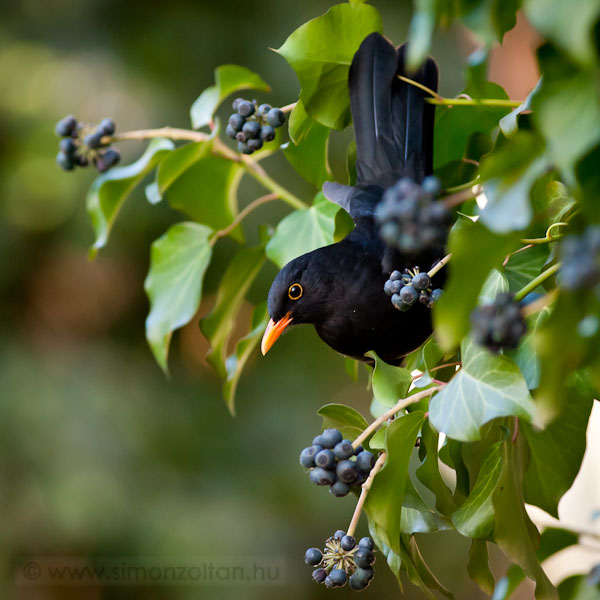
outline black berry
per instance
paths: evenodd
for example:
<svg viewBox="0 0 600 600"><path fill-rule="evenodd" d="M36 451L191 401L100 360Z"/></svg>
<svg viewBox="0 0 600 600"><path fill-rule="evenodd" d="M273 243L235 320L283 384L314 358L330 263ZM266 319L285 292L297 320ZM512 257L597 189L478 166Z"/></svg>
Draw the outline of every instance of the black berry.
<svg viewBox="0 0 600 600"><path fill-rule="evenodd" d="M327 572L324 568L320 568L313 571L312 576L313 580L318 583L323 583L325 580L327 576Z"/></svg>
<svg viewBox="0 0 600 600"><path fill-rule="evenodd" d="M112 136L115 132L115 125L114 121L110 118L104 118L100 123L98 127L99 131L101 131L104 135L108 136Z"/></svg>
<svg viewBox="0 0 600 600"><path fill-rule="evenodd" d="M339 480L345 483L352 483L356 478L357 473L356 470L356 462L348 460L343 460L338 463L336 469L336 473Z"/></svg>
<svg viewBox="0 0 600 600"><path fill-rule="evenodd" d="M268 113L266 117L268 124L275 128L279 127L283 125L285 121L285 115L281 109L277 108L272 108Z"/></svg>
<svg viewBox="0 0 600 600"><path fill-rule="evenodd" d="M350 492L351 488L349 484L343 482L338 480L330 486L330 492L333 496L338 497L344 497Z"/></svg>
<svg viewBox="0 0 600 600"><path fill-rule="evenodd" d="M246 118L254 114L255 110L255 105L251 102L246 100L242 100L237 106L237 111L239 115Z"/></svg>
<svg viewBox="0 0 600 600"><path fill-rule="evenodd" d="M311 468L315 466L315 462L314 461L316 454L323 449L319 446L313 445L302 450L300 457L300 463L303 467L307 468Z"/></svg>
<svg viewBox="0 0 600 600"><path fill-rule="evenodd" d="M510 293L499 293L492 303L474 309L471 314L472 335L475 341L493 352L497 352L504 348L516 348L526 331L526 325L519 305Z"/></svg>
<svg viewBox="0 0 600 600"><path fill-rule="evenodd" d="M340 544L342 549L346 551L349 551L353 549L356 545L356 541L354 537L353 536L345 535L341 540Z"/></svg>
<svg viewBox="0 0 600 600"><path fill-rule="evenodd" d="M76 130L77 126L77 121L75 117L70 115L60 120L56 125L55 130L56 135L63 137L71 136Z"/></svg>
<svg viewBox="0 0 600 600"><path fill-rule="evenodd" d="M96 130L95 132L88 135L84 137L84 143L88 148L92 149L96 149L101 147L101 140L103 136L102 131Z"/></svg>
<svg viewBox="0 0 600 600"><path fill-rule="evenodd" d="M276 134L275 130L272 126L268 125L265 125L261 127L261 129L260 136L263 141L267 142L271 141L275 138Z"/></svg>
<svg viewBox="0 0 600 600"><path fill-rule="evenodd" d="M324 449L317 453L314 459L315 465L326 469L330 468L334 466L336 461L334 453L328 449Z"/></svg>
<svg viewBox="0 0 600 600"><path fill-rule="evenodd" d="M350 440L342 440L333 448L333 452L336 457L341 460L347 459L351 457L354 453L354 449Z"/></svg>
<svg viewBox="0 0 600 600"><path fill-rule="evenodd" d="M375 557L372 551L367 548L359 546L358 550L354 553L354 560L357 566L361 568L366 569L372 565L375 561Z"/></svg>
<svg viewBox="0 0 600 600"><path fill-rule="evenodd" d="M75 164L71 156L68 155L61 151L56 155L56 161L59 166L66 171L70 171L74 168Z"/></svg>
<svg viewBox="0 0 600 600"><path fill-rule="evenodd" d="M359 470L365 473L369 473L374 466L376 461L375 456L371 452L367 451L362 451L357 457L356 464Z"/></svg>
<svg viewBox="0 0 600 600"><path fill-rule="evenodd" d="M347 574L345 570L339 569L333 569L330 573L328 577L331 581L335 587L340 587L346 584L347 578Z"/></svg>
<svg viewBox="0 0 600 600"><path fill-rule="evenodd" d="M305 557L305 564L312 566L318 566L321 562L323 557L322 553L319 549L315 548L310 548L306 550Z"/></svg>
<svg viewBox="0 0 600 600"><path fill-rule="evenodd" d="M365 536L358 542L358 546L362 548L365 548L372 551L375 547L374 541L369 537Z"/></svg>
<svg viewBox="0 0 600 600"><path fill-rule="evenodd" d="M321 433L322 447L330 449L342 441L343 437L339 430L329 428L331 429L326 429Z"/></svg>
<svg viewBox="0 0 600 600"><path fill-rule="evenodd" d="M331 485L335 482L336 474L332 471L327 470L320 467L316 467L311 471L309 476L311 481L316 484L322 486L327 485Z"/></svg>

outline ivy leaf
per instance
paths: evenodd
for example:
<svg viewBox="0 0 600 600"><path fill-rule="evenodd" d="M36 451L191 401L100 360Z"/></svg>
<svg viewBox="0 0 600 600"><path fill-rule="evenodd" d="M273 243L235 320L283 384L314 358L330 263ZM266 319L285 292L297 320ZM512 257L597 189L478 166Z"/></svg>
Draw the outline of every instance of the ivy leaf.
<svg viewBox="0 0 600 600"><path fill-rule="evenodd" d="M291 260L303 254L332 243L335 230L335 216L339 207L325 198L320 191L316 196L313 205L309 208L292 212L279 223L273 236L266 246L266 251L268 258L281 268Z"/></svg>
<svg viewBox="0 0 600 600"><path fill-rule="evenodd" d="M543 148L539 139L531 133L523 131L501 146L497 151L483 159L480 168L480 174L483 181L483 189L488 201L481 213L481 220L491 231L500 234L527 229L533 215L530 200L530 192L536 180L543 174L547 167L546 159L539 156Z"/></svg>
<svg viewBox="0 0 600 600"><path fill-rule="evenodd" d="M494 592L495 583L493 575L490 570L489 561L488 546L486 541L473 538L469 552L469 560L467 566L467 570L470 576L486 594L490 595Z"/></svg>
<svg viewBox="0 0 600 600"><path fill-rule="evenodd" d="M436 305L433 316L437 338L443 349L449 350L456 346L469 330L469 314L476 304L482 287L492 268L500 268L505 257L518 243L518 238L514 235L498 235L491 232L481 223L464 219L451 231L449 242L449 251L453 255L448 267L450 272L444 295Z"/></svg>
<svg viewBox="0 0 600 600"><path fill-rule="evenodd" d="M190 143L180 147L161 163L157 176L157 182L160 195L166 198L172 208L182 211L196 221L208 225L217 231L229 225L237 214L237 188L243 172L243 167L231 161L212 155L212 139L205 142ZM231 235L240 242L244 240L240 229L236 228Z"/></svg>
<svg viewBox="0 0 600 600"><path fill-rule="evenodd" d="M483 286L479 298L480 302L492 302L495 298L497 294L508 291L508 282L505 276L501 272L494 268L490 273Z"/></svg>
<svg viewBox="0 0 600 600"><path fill-rule="evenodd" d="M233 258L227 268L219 284L215 305L210 314L202 319L200 323L201 331L210 343L211 348L207 356L207 360L222 378L227 378L227 371L225 361L228 342L235 323L235 318L241 306L247 292L265 261L264 246L260 245L253 247L241 249Z"/></svg>
<svg viewBox="0 0 600 600"><path fill-rule="evenodd" d="M503 271L509 285L509 291L515 293L540 274L548 259L549 253L548 244L541 244L522 252L520 252L510 257L509 261ZM541 293L545 292L544 288L540 286L534 291Z"/></svg>
<svg viewBox="0 0 600 600"><path fill-rule="evenodd" d="M263 302L254 309L251 321L251 329L249 333L238 341L235 349L235 353L229 356L226 361L227 377L223 387L223 395L230 413L235 416L235 396L239 379L248 360L252 353L259 344L269 319L266 302Z"/></svg>
<svg viewBox="0 0 600 600"><path fill-rule="evenodd" d="M327 13L304 24L291 34L277 52L281 54L296 72L301 86L300 97L308 114L317 121L330 128L343 129L351 122L349 106L348 77L349 69L353 56L363 40L369 33L382 31L381 17L375 8L367 4L348 3L335 5L329 9Z"/></svg>
<svg viewBox="0 0 600 600"><path fill-rule="evenodd" d="M432 429L429 421L426 421L422 427L421 438L421 447L426 452L425 457L420 467L416 471L417 478L435 495L435 506L438 511L445 515L450 515L457 508L452 494L441 476L439 468L438 451L439 434Z"/></svg>
<svg viewBox="0 0 600 600"><path fill-rule="evenodd" d="M540 78L531 92L529 93L524 102L514 109L500 120L499 125L502 132L507 138L511 138L518 132L518 118L521 113L531 110L531 102L534 95L539 91L541 84L541 78Z"/></svg>
<svg viewBox="0 0 600 600"><path fill-rule="evenodd" d="M410 372L406 369L390 365L381 359L373 352L368 352L367 355L375 360L375 366L372 377L372 386L373 394L377 401L387 408L391 408L401 399L407 395L412 379Z"/></svg>
<svg viewBox="0 0 600 600"><path fill-rule="evenodd" d="M465 3L463 9L462 20L465 24L482 43L488 48L495 42L502 42L505 33L513 28L516 23L516 12L520 8L521 0L490 0L485 2L473 3Z"/></svg>
<svg viewBox="0 0 600 600"><path fill-rule="evenodd" d="M393 550L396 554L400 554L400 526L403 497L408 475L408 466L417 436L424 420L424 412L416 411L404 416L400 417L391 422L387 429L386 438L387 459L385 465L375 478L365 504L365 508L370 520L377 524L381 532L383 542Z"/></svg>
<svg viewBox="0 0 600 600"><path fill-rule="evenodd" d="M499 120L509 112L510 108L472 107L452 106L436 107L436 115L434 135L434 166L436 170L440 167L453 161L460 160L466 155L469 139L476 132L490 136L498 126ZM508 99L507 95L500 86L491 82L471 83L466 86L462 93L474 98Z"/></svg>
<svg viewBox="0 0 600 600"><path fill-rule="evenodd" d="M423 372L427 372L438 364L443 357L443 353L434 337L430 337L418 348L406 357L405 364L405 368L410 372L416 369Z"/></svg>
<svg viewBox="0 0 600 600"><path fill-rule="evenodd" d="M571 486L579 470L586 447L586 432L594 396L593 389L589 381L580 374L571 378L567 387L566 402L569 408L556 420L543 430L536 430L527 423L522 423L522 428L530 450L530 461L523 485L523 492L527 503L536 505L558 519L558 502Z"/></svg>
<svg viewBox="0 0 600 600"><path fill-rule="evenodd" d="M96 239L90 251L90 257L95 256L98 250L106 245L111 229L122 206L128 196L136 186L166 155L174 149L174 145L170 140L163 138L154 138L148 145L143 155L135 162L130 165L112 168L95 179L88 192L86 200L86 207L96 235Z"/></svg>
<svg viewBox="0 0 600 600"><path fill-rule="evenodd" d="M286 144L283 151L286 158L290 164L300 176L320 189L324 181L333 179L328 162L328 144L330 129L311 119L306 115L307 124L302 126L304 133L300 140Z"/></svg>
<svg viewBox="0 0 600 600"><path fill-rule="evenodd" d="M488 447L483 456L480 471L474 486L465 502L452 516L452 521L458 531L465 536L477 539L487 539L493 531L494 523L494 511L492 497L498 483L502 469L502 448L503 442L498 442Z"/></svg>
<svg viewBox="0 0 600 600"><path fill-rule="evenodd" d="M403 584L401 574L402 561L401 557L397 554L388 546L383 542L384 535L381 527L368 517L369 532L377 547L383 554L392 573L396 576L399 588L401 594L403 591Z"/></svg>
<svg viewBox="0 0 600 600"><path fill-rule="evenodd" d="M151 248L150 267L144 286L150 302L151 309L146 321L146 336L158 364L166 373L168 352L172 332L187 323L196 313L201 299L203 278L212 256L212 249L209 240L213 230L206 226L189 222L172 225L167 232L153 243Z"/></svg>
<svg viewBox="0 0 600 600"><path fill-rule="evenodd" d="M527 457L523 441L520 436L515 444L509 439L503 443L502 458L502 471L492 499L496 518L494 537L496 542L506 555L522 567L526 574L536 582L535 598L539 600L559 600L556 590L547 577L540 565L535 549L539 540L539 535L536 528L530 520L525 509L522 489L522 485Z"/></svg>
<svg viewBox="0 0 600 600"><path fill-rule="evenodd" d="M406 482L405 492L401 514L400 532L407 534L433 532L453 529L452 523L445 517L432 508L422 497L416 489L409 477Z"/></svg>
<svg viewBox="0 0 600 600"><path fill-rule="evenodd" d="M219 66L215 70L215 85L205 89L193 104L190 110L190 114L193 128L198 129L210 123L218 107L225 98L236 91L244 89L252 89L267 92L271 91L269 85L257 74L244 67L232 64Z"/></svg>
<svg viewBox="0 0 600 600"><path fill-rule="evenodd" d="M430 418L433 425L437 430L456 440L471 441L480 439L480 427L496 417L507 416L517 416L531 422L534 416L535 408L525 381L517 366L506 356L493 354L466 338L462 345L461 352L463 359L462 368L453 378L430 402Z"/></svg>
<svg viewBox="0 0 600 600"><path fill-rule="evenodd" d="M353 440L367 428L368 424L362 415L354 409L345 405L331 403L320 408L317 414L323 418L323 429L328 428L336 428L341 432L345 439Z"/></svg>

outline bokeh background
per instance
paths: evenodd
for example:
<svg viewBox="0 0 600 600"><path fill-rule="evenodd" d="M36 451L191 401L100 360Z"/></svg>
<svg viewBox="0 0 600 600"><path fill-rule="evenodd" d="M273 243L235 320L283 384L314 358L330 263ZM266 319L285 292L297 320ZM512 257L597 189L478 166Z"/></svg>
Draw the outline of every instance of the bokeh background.
<svg viewBox="0 0 600 600"><path fill-rule="evenodd" d="M182 216L165 205L149 206L140 187L126 203L108 245L92 263L86 253L93 239L84 204L86 191L94 176L92 169L64 173L53 163L58 141L53 133L55 121L69 113L91 122L111 115L121 130L167 125L189 127L188 106L213 80L213 68L224 63L241 64L261 74L274 88L265 100L281 106L297 99L298 85L292 69L274 51L296 27L330 7L322 0L298 2L258 1L20 0L2 3L0 10L0 591L1 597L21 599L66 599L317 598L328 592L310 581L310 569L303 564L303 552L346 525L354 507L351 498L337 500L309 483L297 463L297 454L320 429L316 409L328 402L345 401L367 414L369 399L365 374L357 384L346 376L343 360L326 347L309 327L283 337L267 358L253 357L239 386L236 418L230 417L220 396L220 383L203 360L207 348L195 320L173 337L170 381L155 365L144 338L144 321L148 306L142 287L150 243ZM157 583L153 585L25 585L18 571L25 560L36 557L74 556L77 564L100 564L106 559L172 564L180 559L281 561L284 567L278 585L210 586ZM535 82L534 35L522 20L503 51L492 59L492 78L505 86L512 98L523 98ZM462 599L482 596L465 578L467 544L456 535L441 534L422 541L425 554L440 577ZM464 30L457 27L438 35L433 51L442 71L441 93L454 94L462 89L462 60L476 45ZM376 1L383 16L386 34L397 43L404 40L410 16L409 2ZM236 247L232 241L220 242L206 281L206 294L198 318L209 310L220 274ZM313 191L294 176L280 156L265 162L272 174L308 200ZM398 587L381 564L366 597L398 598ZM287 209L271 204L254 214L244 226L251 239L260 220L276 223ZM263 300L276 268L267 267L250 293L252 303ZM333 169L340 173L347 134L335 134L331 145ZM242 180L241 204L261 194L254 181ZM125 163L138 156L142 144L121 145ZM409 583L405 597L422 597ZM496 557L495 569L502 571L502 558Z"/></svg>

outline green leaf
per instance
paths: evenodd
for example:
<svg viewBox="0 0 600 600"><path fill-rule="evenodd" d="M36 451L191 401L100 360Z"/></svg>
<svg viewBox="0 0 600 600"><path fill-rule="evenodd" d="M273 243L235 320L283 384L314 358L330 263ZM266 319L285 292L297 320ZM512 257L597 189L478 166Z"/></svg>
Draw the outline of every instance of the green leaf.
<svg viewBox="0 0 600 600"><path fill-rule="evenodd" d="M265 261L264 246L260 245L254 247L241 249L232 259L220 281L215 304L210 314L202 319L200 323L201 331L210 343L211 348L206 359L223 379L228 375L225 362L228 342L234 326L236 316L243 302L247 292Z"/></svg>
<svg viewBox="0 0 600 600"><path fill-rule="evenodd" d="M552 161L572 180L570 172L576 161L600 141L600 92L596 78L587 72L580 72L547 44L538 50L538 57L544 78L540 90L532 100L533 120L547 141L547 151Z"/></svg>
<svg viewBox="0 0 600 600"><path fill-rule="evenodd" d="M406 357L405 363L405 367L411 374L413 370L417 369L423 372L427 372L438 364L443 357L443 353L434 337L430 337L418 348Z"/></svg>
<svg viewBox="0 0 600 600"><path fill-rule="evenodd" d="M433 532L453 529L452 523L447 518L440 514L425 501L416 489L411 480L407 478L401 516L400 532L405 534Z"/></svg>
<svg viewBox="0 0 600 600"><path fill-rule="evenodd" d="M511 138L518 132L518 119L522 112L531 111L531 102L534 95L538 92L541 85L541 78L540 78L531 92L529 93L524 102L501 119L499 123L500 129L507 138Z"/></svg>
<svg viewBox="0 0 600 600"><path fill-rule="evenodd" d="M265 248L268 258L281 268L291 260L303 254L332 243L335 229L335 216L339 207L325 198L320 191L316 196L313 205L309 208L292 212L279 223L273 236Z"/></svg>
<svg viewBox="0 0 600 600"><path fill-rule="evenodd" d="M594 585L589 582L587 577L583 575L573 575L559 584L558 588L560 600L600 600L600 589L598 585Z"/></svg>
<svg viewBox="0 0 600 600"><path fill-rule="evenodd" d="M498 235L491 232L481 223L465 219L455 226L451 232L449 240L449 251L453 255L448 267L450 272L444 295L436 305L433 315L437 339L444 350L455 348L469 330L469 314L476 304L482 287L492 268L500 268L505 257L518 243L518 238L514 235Z"/></svg>
<svg viewBox="0 0 600 600"><path fill-rule="evenodd" d="M541 273L543 267L548 259L549 251L547 244L541 244L529 249L511 256L508 263L504 268L504 272L509 284L509 290L514 293L519 290ZM545 292L544 288L540 286L535 291L541 293Z"/></svg>
<svg viewBox="0 0 600 600"><path fill-rule="evenodd" d="M100 248L104 247L117 216L125 200L136 186L166 155L174 149L174 145L170 140L163 138L154 138L148 145L144 153L137 161L130 165L113 168L96 178L89 189L86 200L86 207L96 235L96 239L90 251L90 255L94 256Z"/></svg>
<svg viewBox="0 0 600 600"><path fill-rule="evenodd" d="M543 430L536 430L527 423L522 423L522 429L530 449L530 462L523 485L523 492L527 503L538 506L558 519L558 501L571 486L579 470L586 447L586 432L594 396L590 383L581 376L576 376L568 383L566 402L569 409L564 411L560 419L556 420Z"/></svg>
<svg viewBox="0 0 600 600"><path fill-rule="evenodd" d="M308 114L317 121L330 128L343 129L349 124L351 119L349 107L348 72L354 54L365 37L370 33L382 31L381 17L375 8L367 4L348 3L336 5L330 8L326 14L307 22L291 34L283 45L277 50L295 70L301 85L300 97Z"/></svg>
<svg viewBox="0 0 600 600"><path fill-rule="evenodd" d="M495 582L489 566L489 558L487 542L483 540L473 539L471 545L469 552L469 561L467 565L467 570L470 576L486 594L490 595L494 592Z"/></svg>
<svg viewBox="0 0 600 600"><path fill-rule="evenodd" d="M502 468L502 448L503 442L497 442L489 447L483 455L480 471L474 486L465 502L452 516L452 521L458 531L465 536L478 539L487 539L491 535L494 525L494 510L492 500L492 496L498 484Z"/></svg>
<svg viewBox="0 0 600 600"><path fill-rule="evenodd" d="M333 179L328 162L328 144L330 129L311 119L305 113L308 123L301 126L304 133L299 140L290 142L283 147L284 155L290 164L300 176L320 189L324 181ZM302 104L298 103L294 111Z"/></svg>
<svg viewBox="0 0 600 600"><path fill-rule="evenodd" d="M269 319L266 302L263 302L254 309L251 322L251 329L249 333L238 341L234 353L226 359L227 378L223 386L223 395L231 415L235 415L235 396L239 379L249 358L255 349L259 344Z"/></svg>
<svg viewBox="0 0 600 600"><path fill-rule="evenodd" d="M497 294L508 291L508 282L505 276L501 272L494 268L490 273L483 286L479 298L480 302L492 302L495 298Z"/></svg>
<svg viewBox="0 0 600 600"><path fill-rule="evenodd" d="M412 379L410 372L406 369L390 365L381 359L373 352L368 352L367 355L375 360L375 366L372 378L372 384L373 394L377 401L386 407L390 408L407 395Z"/></svg>
<svg viewBox="0 0 600 600"><path fill-rule="evenodd" d="M196 312L201 299L203 278L212 256L212 248L209 242L210 235L214 232L209 227L189 222L172 225L167 232L153 243L151 248L150 267L144 286L150 302L151 309L146 321L146 336L156 360L163 370L167 372L167 359L170 340L173 331L189 322Z"/></svg>
<svg viewBox="0 0 600 600"><path fill-rule="evenodd" d="M194 220L207 225L217 230L224 228L232 222L238 211L237 202L237 188L244 169L241 166L229 160L217 157L212 154L212 140L204 142L190 143L180 147L162 162L158 170L157 181L160 195L166 197L171 207L187 214ZM240 242L244 240L240 229L236 228L231 235Z"/></svg>
<svg viewBox="0 0 600 600"><path fill-rule="evenodd" d="M375 522L368 518L369 532L377 547L383 554L392 573L396 576L401 594L403 590L403 586L401 574L402 560L399 555L392 551L392 549L383 542L384 536L381 528Z"/></svg>
<svg viewBox="0 0 600 600"><path fill-rule="evenodd" d="M444 106L436 108L436 115L434 135L434 166L436 170L447 163L462 159L466 154L469 139L473 133L478 132L490 136L498 126L499 120L509 112L510 108L475 107L471 106L465 107L460 106L450 107ZM481 84L470 83L462 92L473 98L509 99L507 95L500 86L491 82L485 82Z"/></svg>
<svg viewBox="0 0 600 600"><path fill-rule="evenodd" d="M408 466L414 445L421 426L424 420L424 412L416 411L404 416L400 417L391 422L387 430L386 439L387 457L385 465L375 478L365 504L365 509L370 519L380 528L383 542L393 550L396 554L400 554L400 523L403 497L408 475Z"/></svg>
<svg viewBox="0 0 600 600"><path fill-rule="evenodd" d="M531 133L522 131L494 152L483 159L480 168L480 174L483 181L483 189L488 201L481 213L481 221L492 231L499 234L526 229L532 219L532 212L530 200L530 193L535 182L547 169L547 160L543 157L539 157L542 147L539 139Z"/></svg>
<svg viewBox="0 0 600 600"><path fill-rule="evenodd" d="M193 104L190 110L190 114L193 128L198 129L209 124L218 107L225 98L236 91L246 89L252 89L267 92L271 91L269 85L257 74L244 67L235 65L223 65L215 68L215 85L205 89Z"/></svg>
<svg viewBox="0 0 600 600"><path fill-rule="evenodd" d="M506 356L493 354L466 338L462 345L461 350L463 362L462 368L454 377L430 402L430 418L433 425L437 430L456 440L469 441L480 439L480 427L496 417L507 416L518 416L529 422L533 419L535 408L525 381L517 366Z"/></svg>
<svg viewBox="0 0 600 600"><path fill-rule="evenodd" d="M420 467L416 471L417 478L435 495L435 506L438 511L445 515L450 515L456 508L456 504L450 490L442 478L439 469L438 450L439 434L432 429L429 421L426 421L422 427L421 440L421 449L426 452L425 457Z"/></svg>
<svg viewBox="0 0 600 600"><path fill-rule="evenodd" d="M541 567L535 551L539 538L539 534L529 518L525 509L522 489L522 485L527 457L523 441L520 436L515 444L509 438L503 443L502 460L502 472L497 486L493 495L493 504L496 517L494 536L496 542L506 555L522 567L526 574L536 582L535 598L539 600L557 600L558 596L556 590L549 580Z"/></svg>
<svg viewBox="0 0 600 600"><path fill-rule="evenodd" d="M595 0L578 0L574 3L562 0L525 0L523 8L529 22L544 36L548 37L570 54L572 58L584 64L591 64L595 59L595 55L593 35L593 28L600 15L600 4Z"/></svg>
<svg viewBox="0 0 600 600"><path fill-rule="evenodd" d="M345 405L331 403L320 408L317 414L323 418L323 429L328 428L336 428L341 432L345 439L354 439L367 428L368 424L364 418L357 410Z"/></svg>
<svg viewBox="0 0 600 600"><path fill-rule="evenodd" d="M516 23L516 14L521 4L521 0L486 0L479 2L468 2L464 3L463 8L462 20L471 31L486 47L490 47L494 42L502 42L505 33L514 27Z"/></svg>

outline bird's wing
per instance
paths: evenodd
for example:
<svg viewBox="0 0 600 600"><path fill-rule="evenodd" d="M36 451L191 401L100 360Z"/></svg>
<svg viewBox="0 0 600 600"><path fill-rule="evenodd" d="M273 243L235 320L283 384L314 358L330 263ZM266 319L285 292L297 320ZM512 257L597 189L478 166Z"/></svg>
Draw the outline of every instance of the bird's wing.
<svg viewBox="0 0 600 600"><path fill-rule="evenodd" d="M428 95L416 87L397 78L397 74L405 74L404 63L405 45L397 49L381 35L374 33L365 38L354 56L349 74L349 88L357 151L356 169L357 173L356 188L330 182L324 183L323 192L329 199L343 207L353 219L372 215L384 189L392 185L400 178L406 176L419 182L432 171L434 106L424 102ZM428 58L421 69L410 77L433 90L437 89L438 70L433 59Z"/></svg>

